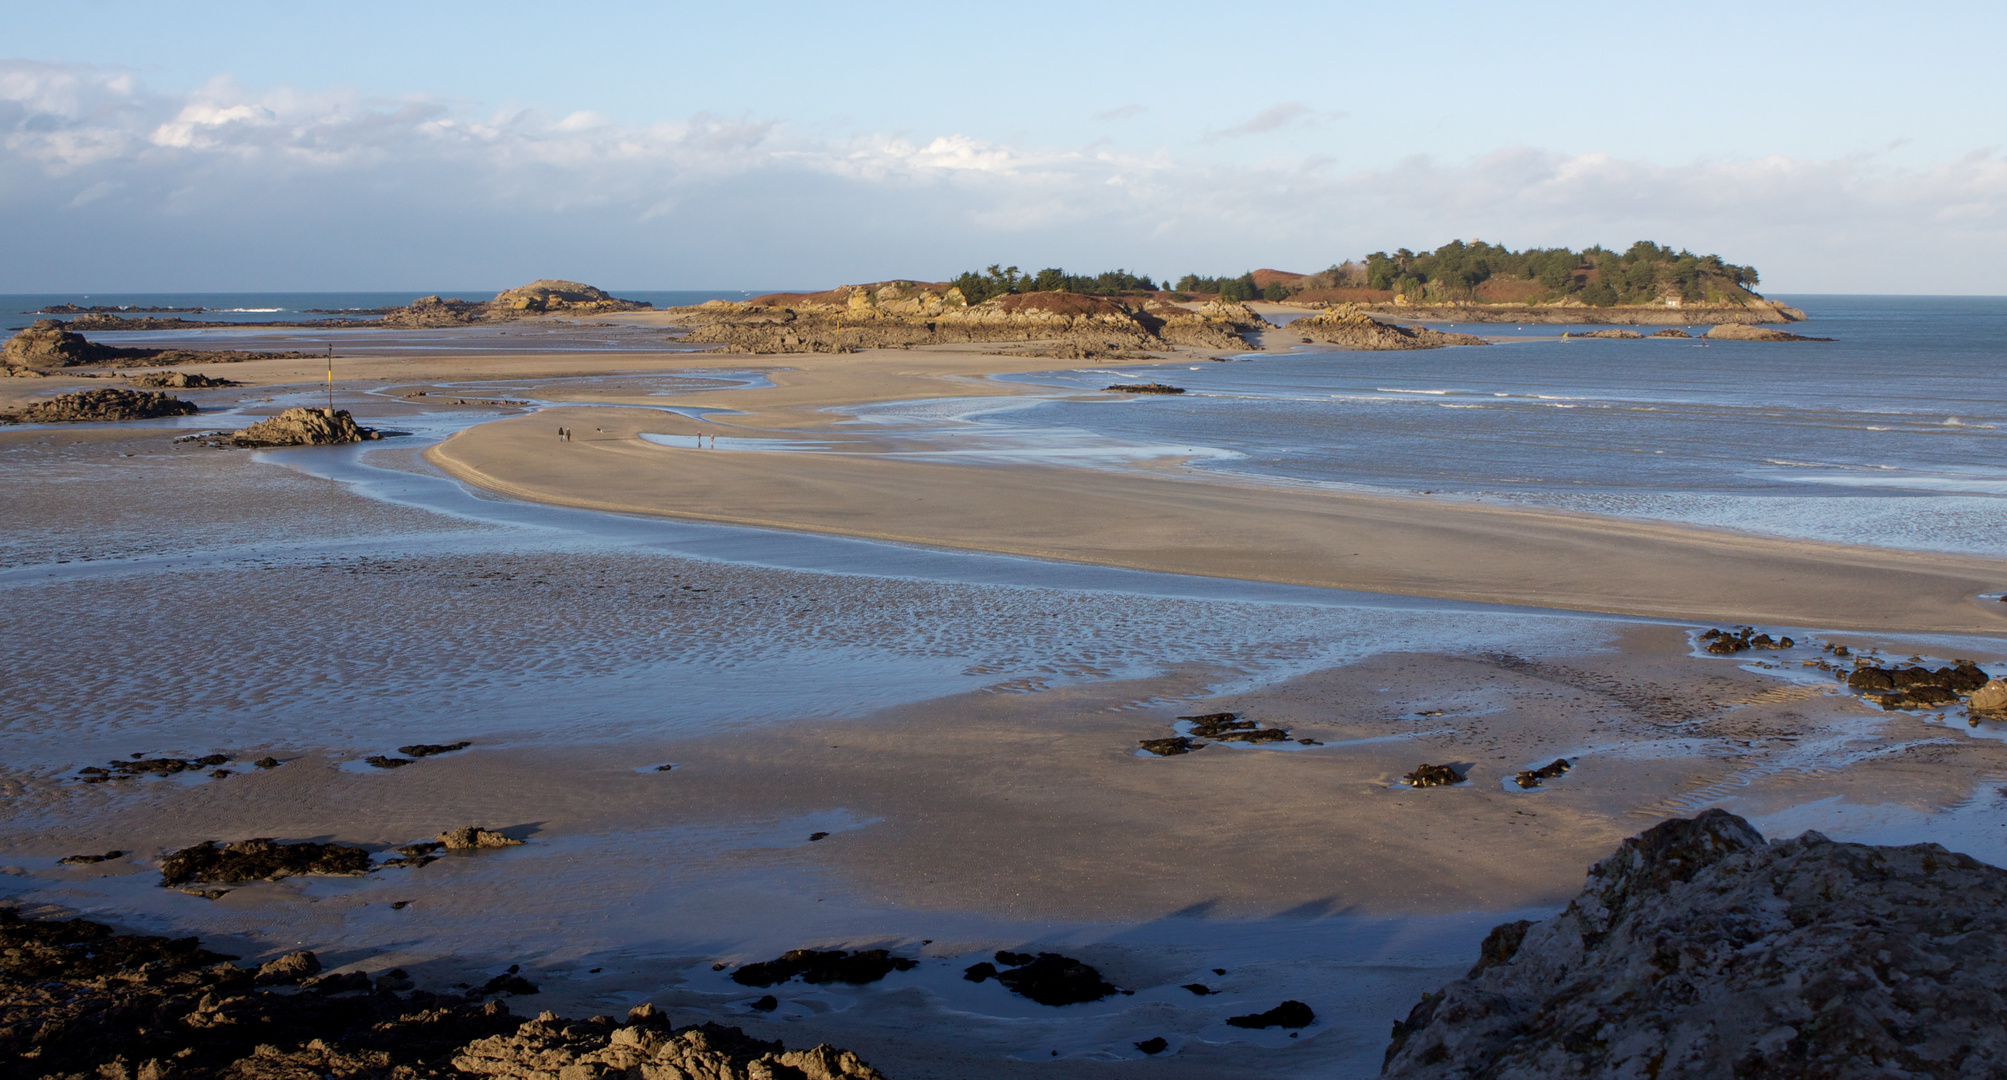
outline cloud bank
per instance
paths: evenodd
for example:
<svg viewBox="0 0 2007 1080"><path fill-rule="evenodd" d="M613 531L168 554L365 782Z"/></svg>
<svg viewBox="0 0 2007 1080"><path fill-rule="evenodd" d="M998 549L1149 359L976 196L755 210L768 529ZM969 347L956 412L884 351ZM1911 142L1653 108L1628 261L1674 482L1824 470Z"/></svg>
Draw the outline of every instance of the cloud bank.
<svg viewBox="0 0 2007 1080"><path fill-rule="evenodd" d="M1134 149L1008 145L950 132L916 135L811 133L778 118L701 115L643 126L619 125L591 112L494 111L459 102L243 87L221 78L184 95L150 91L128 72L79 65L0 61L0 220L14 253L0 269L0 291L489 287L552 274L635 288L815 286L893 276L939 276L995 261L1096 269L1119 264L1141 272L1234 271L1262 265L1307 271L1375 249L1476 237L1517 246L1654 239L1758 265L1772 291L2007 292L2007 268L1995 256L2007 227L2007 159L1988 151L1920 169L1891 167L1872 153L1826 161L1785 157L1670 163L1512 146L1461 161L1425 156L1367 165L1347 163L1340 127L1303 128L1304 106L1276 106L1241 127L1265 138Z"/></svg>

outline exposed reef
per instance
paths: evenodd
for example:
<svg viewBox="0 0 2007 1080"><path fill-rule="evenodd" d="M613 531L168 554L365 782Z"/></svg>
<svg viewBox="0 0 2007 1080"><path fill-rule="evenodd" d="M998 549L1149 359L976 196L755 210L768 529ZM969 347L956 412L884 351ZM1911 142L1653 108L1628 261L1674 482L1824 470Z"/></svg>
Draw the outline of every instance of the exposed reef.
<svg viewBox="0 0 2007 1080"><path fill-rule="evenodd" d="M653 309L648 303L617 298L591 285L556 279L545 279L504 291L487 301L450 300L436 295L421 298L406 306L358 313L380 315L378 326L416 328L466 325L481 322L503 321L545 315L581 316Z"/></svg>
<svg viewBox="0 0 2007 1080"><path fill-rule="evenodd" d="M1330 308L1311 316L1291 322L1288 328L1307 338L1348 349L1382 351L1433 349L1451 346L1488 345L1484 339L1468 334L1446 333L1424 327L1399 325L1380 321L1348 306Z"/></svg>
<svg viewBox="0 0 2007 1080"><path fill-rule="evenodd" d="M1833 842L1815 832L1770 844L1742 818L1711 809L1692 819L1667 821L1631 839L1590 869L1585 889L1562 913L1543 922L1512 922L1493 929L1467 976L1424 998L1395 1028L1382 1075L1401 1078L1533 1078L1615 1076L1974 1077L2007 1073L2007 871L1930 843L1893 847Z"/></svg>
<svg viewBox="0 0 2007 1080"><path fill-rule="evenodd" d="M0 420L24 423L102 422L160 418L195 414L199 411L196 405L160 392L143 392L115 387L75 392L31 403L15 414L0 414Z"/></svg>
<svg viewBox="0 0 2007 1080"><path fill-rule="evenodd" d="M999 950L995 955L995 963L981 962L965 970L964 979L980 983L992 977L1013 992L1044 1005L1055 1006L1097 1001L1120 991L1105 980L1094 967L1056 953L1042 952L1035 955Z"/></svg>
<svg viewBox="0 0 2007 1080"><path fill-rule="evenodd" d="M1803 336L1772 328L1736 323L1724 323L1710 328L1703 336L1709 339L1720 340L1777 342L1829 342L1835 339L1829 338Z"/></svg>
<svg viewBox="0 0 2007 1080"><path fill-rule="evenodd" d="M228 363L263 359L308 357L312 354L293 352L257 352L117 347L93 343L57 319L40 319L13 335L0 350L0 366L13 371L40 373L80 366L120 368L149 366L173 366L191 363ZM121 323L104 329L139 329L147 327L129 327ZM96 317L117 320L115 316Z"/></svg>
<svg viewBox="0 0 2007 1080"><path fill-rule="evenodd" d="M305 1077L408 1078L467 1074L541 1080L598 1076L703 1077L709 1080L883 1080L882 1075L849 1052L824 1045L797 1052L714 1023L675 1027L650 1004L637 1005L622 1022L606 1015L572 1023L548 1011L527 1022L512 1015L505 1001L479 1002L482 995L535 987L512 970L490 982L509 984L462 995L412 990L412 979L400 969L324 973L313 952L292 952L253 967L239 967L232 957L202 949L199 940L119 934L106 925L79 919L32 919L0 907L0 1056L10 1075L103 1080L211 1080L298 1080Z"/></svg>
<svg viewBox="0 0 2007 1080"><path fill-rule="evenodd" d="M851 951L793 949L774 960L743 965L732 973L732 980L740 985L765 988L797 978L812 984L842 983L861 985L879 981L892 972L910 970L918 966L918 961L894 955L883 949Z"/></svg>
<svg viewBox="0 0 2007 1080"><path fill-rule="evenodd" d="M268 881L298 875L362 876L372 870L370 852L360 847L331 843L303 842L284 845L267 838L254 838L219 846L211 840L172 853L161 861L161 885L167 887L198 883L231 884L264 880Z"/></svg>

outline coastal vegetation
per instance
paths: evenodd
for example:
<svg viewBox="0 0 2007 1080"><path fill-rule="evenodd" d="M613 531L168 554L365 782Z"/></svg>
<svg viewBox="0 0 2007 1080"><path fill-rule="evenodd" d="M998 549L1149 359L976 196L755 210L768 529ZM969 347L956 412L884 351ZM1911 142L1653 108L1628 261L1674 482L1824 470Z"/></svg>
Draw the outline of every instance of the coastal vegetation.
<svg viewBox="0 0 2007 1080"><path fill-rule="evenodd" d="M1048 268L1032 273L1021 272L1018 267L993 264L982 272L968 271L957 276L950 284L959 290L969 304L976 304L1000 296L1033 292L1061 292L1087 295L1112 296L1138 292L1157 292L1159 287L1146 275L1139 276L1120 269L1089 275L1071 274L1060 268Z"/></svg>
<svg viewBox="0 0 2007 1080"><path fill-rule="evenodd" d="M1403 298L1408 303L1510 302L1525 303L1574 302L1596 307L1734 302L1750 296L1761 278L1754 267L1733 264L1714 254L1700 255L1647 241L1637 241L1621 252L1595 245L1579 252L1565 247L1514 250L1479 240L1455 240L1432 251L1380 251L1306 275L1257 270L1233 278L1187 275L1177 282L1180 292L1217 293L1224 299L1331 300L1348 291L1358 300Z"/></svg>

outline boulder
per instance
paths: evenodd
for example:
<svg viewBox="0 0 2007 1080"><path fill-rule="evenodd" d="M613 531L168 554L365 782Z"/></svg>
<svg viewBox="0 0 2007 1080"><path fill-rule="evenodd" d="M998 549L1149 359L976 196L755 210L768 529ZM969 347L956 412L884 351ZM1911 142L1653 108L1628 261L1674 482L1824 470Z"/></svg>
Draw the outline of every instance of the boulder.
<svg viewBox="0 0 2007 1080"><path fill-rule="evenodd" d="M313 951L300 950L286 954L260 965L255 974L256 981L262 984L294 983L317 974L322 970L322 965Z"/></svg>
<svg viewBox="0 0 2007 1080"><path fill-rule="evenodd" d="M1423 763L1412 772L1404 776L1403 780L1408 786L1418 788L1454 785L1464 782L1465 777L1451 766Z"/></svg>
<svg viewBox="0 0 2007 1080"><path fill-rule="evenodd" d="M733 982L752 987L767 987L796 978L811 984L841 983L860 985L878 981L895 971L907 971L919 966L917 961L894 955L883 949L851 951L793 949L774 960L743 965L732 973Z"/></svg>
<svg viewBox="0 0 2007 1080"><path fill-rule="evenodd" d="M89 364L117 354L120 350L93 344L79 334L69 331L61 320L40 319L13 335L0 350L0 363L7 367L45 370Z"/></svg>
<svg viewBox="0 0 2007 1080"><path fill-rule="evenodd" d="M338 410L295 407L232 434L231 441L244 447L271 447L313 445L337 445L381 438L381 434L373 429L358 427L347 410Z"/></svg>
<svg viewBox="0 0 2007 1080"><path fill-rule="evenodd" d="M523 841L509 838L500 833L473 826L467 826L441 833L437 839L448 851L467 851L500 848L523 845Z"/></svg>
<svg viewBox="0 0 2007 1080"><path fill-rule="evenodd" d="M1968 708L1978 712L2007 712L2007 680L1997 679L1989 681L1973 692L1968 702Z"/></svg>
<svg viewBox="0 0 2007 1080"><path fill-rule="evenodd" d="M992 977L1011 991L1041 1004L1056 1006L1096 1001L1118 992L1117 988L1105 980L1096 969L1082 962L1054 953L1029 954L1001 951L995 954L997 963L1009 966L1004 971L985 961L965 970L964 978L978 983Z"/></svg>
<svg viewBox="0 0 2007 1080"><path fill-rule="evenodd" d="M1894 847L1833 842L1814 832L1771 844L1739 817L1712 809L1692 819L1667 821L1631 839L1590 870L1585 888L1565 911L1545 921L1508 923L1493 930L1467 976L1424 998L1395 1029L1381 1075L1396 1078L1489 1077L1510 1080L1571 1076L1971 1077L2007 1074L2007 871L1931 843Z"/></svg>
<svg viewBox="0 0 2007 1080"><path fill-rule="evenodd" d="M108 388L74 392L28 405L13 419L26 423L100 422L158 418L196 414L199 410L194 404L157 392L142 392L117 388Z"/></svg>

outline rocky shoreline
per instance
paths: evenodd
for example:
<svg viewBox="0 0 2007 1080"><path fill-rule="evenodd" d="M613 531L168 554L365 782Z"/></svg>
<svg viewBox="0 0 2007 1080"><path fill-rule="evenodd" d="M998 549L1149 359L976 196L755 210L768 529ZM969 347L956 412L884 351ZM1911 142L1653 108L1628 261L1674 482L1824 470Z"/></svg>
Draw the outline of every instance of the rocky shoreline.
<svg viewBox="0 0 2007 1080"><path fill-rule="evenodd" d="M536 992L526 981L446 995L415 989L403 970L324 975L313 952L295 952L249 968L201 947L199 939L123 934L104 924L76 918L34 917L0 907L0 1058L10 1075L67 1080L208 1080L290 1080L301 1077L423 1077L467 1074L533 1078L610 1075L698 1076L720 1080L884 1080L855 1054L825 1045L797 1051L715 1023L675 1026L649 1003L634 1007L621 1020L607 1015L570 1022L548 1011L524 1022L497 996Z"/></svg>
<svg viewBox="0 0 2007 1080"><path fill-rule="evenodd" d="M1451 304L1347 303L1335 306L1366 313L1417 322L1562 325L1583 324L1651 326L1748 325L1802 322L1808 318L1802 310L1759 297L1740 304L1688 304L1675 307L1660 305L1624 305L1599 307L1576 301L1540 305L1460 303Z"/></svg>

